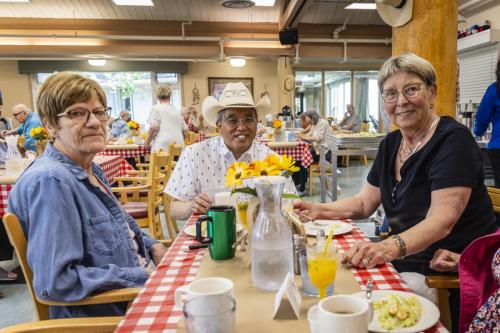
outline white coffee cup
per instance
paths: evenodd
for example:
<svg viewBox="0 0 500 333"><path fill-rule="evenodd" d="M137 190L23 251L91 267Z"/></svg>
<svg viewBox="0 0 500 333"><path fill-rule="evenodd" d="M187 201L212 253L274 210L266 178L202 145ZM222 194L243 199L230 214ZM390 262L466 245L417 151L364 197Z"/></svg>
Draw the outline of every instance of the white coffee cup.
<svg viewBox="0 0 500 333"><path fill-rule="evenodd" d="M214 204L217 205L224 205L235 206L235 197L231 196L231 192L225 191L226 192L221 192L215 193L214 200Z"/></svg>
<svg viewBox="0 0 500 333"><path fill-rule="evenodd" d="M350 295L336 295L327 297L319 302L318 309L319 333L341 332L358 333L364 333L368 332L368 325L372 318L373 312L372 308L369 302L362 298Z"/></svg>
<svg viewBox="0 0 500 333"><path fill-rule="evenodd" d="M234 298L233 288L234 290L234 283L229 279L218 277L210 277L196 280L187 285L184 285L176 289L175 294L175 303L176 307L182 307L184 303L182 297L185 296L186 301L190 300L196 297L203 296L222 295L226 295ZM204 297L204 306L212 306L210 297Z"/></svg>

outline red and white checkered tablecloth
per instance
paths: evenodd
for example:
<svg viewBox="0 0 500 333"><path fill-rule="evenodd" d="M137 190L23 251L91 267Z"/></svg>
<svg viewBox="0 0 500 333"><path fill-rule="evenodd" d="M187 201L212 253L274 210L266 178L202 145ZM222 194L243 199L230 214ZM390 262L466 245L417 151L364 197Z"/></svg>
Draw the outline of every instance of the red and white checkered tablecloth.
<svg viewBox="0 0 500 333"><path fill-rule="evenodd" d="M195 242L194 238L182 232L177 237L171 246L155 272L150 276L145 285L128 310L125 317L118 326L115 332L176 332L178 323L182 316L182 310L175 308L174 294L176 289L180 286L187 284L195 279L206 249L201 249L193 251L189 251L188 246ZM187 221L186 226L193 225L198 217L194 215Z"/></svg>
<svg viewBox="0 0 500 333"><path fill-rule="evenodd" d="M94 162L102 168L108 179L110 183L113 183L115 177L122 177L127 175L127 172L133 170L133 168L123 157L116 155L112 156L108 156L96 155L93 160Z"/></svg>
<svg viewBox="0 0 500 333"><path fill-rule="evenodd" d="M393 290L412 291L396 270L392 264L388 263L371 269L361 268L351 268L351 271L355 279L364 291L366 288L366 284L370 278L373 280L373 289L378 290ZM366 235L353 223L353 232L336 236L335 239L337 243L338 252L342 253L349 249L356 241L370 241ZM433 327L425 331L427 333L446 333L448 331L440 322Z"/></svg>
<svg viewBox="0 0 500 333"><path fill-rule="evenodd" d="M0 217L1 217L7 212L8 196L9 192L10 192L14 185L12 184L0 184Z"/></svg>
<svg viewBox="0 0 500 333"><path fill-rule="evenodd" d="M98 154L98 156L101 155L108 156L113 155L117 156L116 155L120 156L124 158L129 157L138 157L145 156L150 154L150 149L148 149L144 148L144 145L138 145L137 149L106 149Z"/></svg>
<svg viewBox="0 0 500 333"><path fill-rule="evenodd" d="M100 166L105 173L110 183L114 182L113 181L114 177L126 176L128 170L133 170L132 166L125 160L120 156L100 156L98 155L94 157L94 162ZM7 212L8 194L14 186L14 184L0 184L0 218Z"/></svg>
<svg viewBox="0 0 500 333"><path fill-rule="evenodd" d="M115 332L120 333L139 332L176 332L178 323L182 316L182 310L175 308L174 294L177 288L194 280L206 250L188 251L189 245L196 242L193 237L181 232L177 237L159 266L156 272L152 274L118 326ZM406 284L391 264L387 264L373 269L352 269L353 276L363 289L370 276L374 281L374 289L383 289L410 290ZM368 239L355 225L353 232L335 237L340 251L345 251L356 241L361 240L368 241ZM444 333L449 332L439 323L425 332L427 333ZM186 224L188 226L195 223L197 216L192 215Z"/></svg>
<svg viewBox="0 0 500 333"><path fill-rule="evenodd" d="M293 159L301 162L304 168L308 168L311 163L312 165L313 159L307 143L303 141L299 141L295 147L282 147L272 148L277 154L284 155L292 156ZM265 143L267 142L262 142Z"/></svg>
<svg viewBox="0 0 500 333"><path fill-rule="evenodd" d="M201 142L205 140L207 138L205 134L206 133L200 132L198 134L198 138L197 142Z"/></svg>

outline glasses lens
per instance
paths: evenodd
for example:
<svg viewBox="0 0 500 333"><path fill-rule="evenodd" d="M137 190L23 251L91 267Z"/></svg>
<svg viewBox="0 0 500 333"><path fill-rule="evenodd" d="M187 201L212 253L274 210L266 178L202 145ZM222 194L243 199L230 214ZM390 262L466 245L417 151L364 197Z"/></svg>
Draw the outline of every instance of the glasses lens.
<svg viewBox="0 0 500 333"><path fill-rule="evenodd" d="M106 121L109 117L109 112L110 108L106 108L102 107L103 108L97 108L93 110L92 111L93 115L98 119L101 121Z"/></svg>
<svg viewBox="0 0 500 333"><path fill-rule="evenodd" d="M87 118L88 114L89 111L85 109L73 109L75 110L70 110L66 113L67 117L75 122L81 123L79 122L85 122Z"/></svg>
<svg viewBox="0 0 500 333"><path fill-rule="evenodd" d="M387 90L389 91L384 91L382 94L382 98L387 102L392 102L396 100L398 96L398 92L393 90Z"/></svg>
<svg viewBox="0 0 500 333"><path fill-rule="evenodd" d="M406 97L415 97L419 94L420 88L420 84L413 84L404 88L403 92Z"/></svg>

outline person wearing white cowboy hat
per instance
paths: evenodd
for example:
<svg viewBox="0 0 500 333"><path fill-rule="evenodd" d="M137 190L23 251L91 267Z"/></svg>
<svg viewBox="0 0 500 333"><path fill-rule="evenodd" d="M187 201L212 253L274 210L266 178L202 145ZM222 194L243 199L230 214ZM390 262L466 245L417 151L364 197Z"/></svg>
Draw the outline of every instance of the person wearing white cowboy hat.
<svg viewBox="0 0 500 333"><path fill-rule="evenodd" d="M275 154L270 148L255 140L258 119L272 112L270 99L266 94L256 103L247 87L242 82L227 84L218 99L210 96L205 99L202 105L202 114L207 123L218 128L220 135L187 147L183 151L165 189L165 193L172 197L171 214L174 219L186 219L193 213L206 213L206 209L213 204L215 193L230 190L225 188L225 174L230 164L237 162L249 162L262 159L271 154ZM285 192L297 194L294 183L288 177L285 187Z"/></svg>

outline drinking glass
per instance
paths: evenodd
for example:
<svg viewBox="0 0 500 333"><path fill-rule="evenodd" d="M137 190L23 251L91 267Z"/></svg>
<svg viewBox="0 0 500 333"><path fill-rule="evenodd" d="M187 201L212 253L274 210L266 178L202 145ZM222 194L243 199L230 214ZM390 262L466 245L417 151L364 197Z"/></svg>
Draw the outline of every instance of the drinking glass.
<svg viewBox="0 0 500 333"><path fill-rule="evenodd" d="M237 193L235 194L234 194L236 201L236 213L238 222L241 224L248 230L247 210L251 199L251 195L242 193Z"/></svg>
<svg viewBox="0 0 500 333"><path fill-rule="evenodd" d="M335 244L332 242L325 253L323 246L308 246L307 249L308 272L311 283L318 288L321 300L327 296L327 288L335 279L337 262Z"/></svg>
<svg viewBox="0 0 500 333"><path fill-rule="evenodd" d="M235 319L236 301L232 297L225 295L213 295L211 296L200 296L192 299L184 304L183 311L186 329L187 333L231 333L235 332ZM211 306L206 306L207 297L209 298Z"/></svg>

